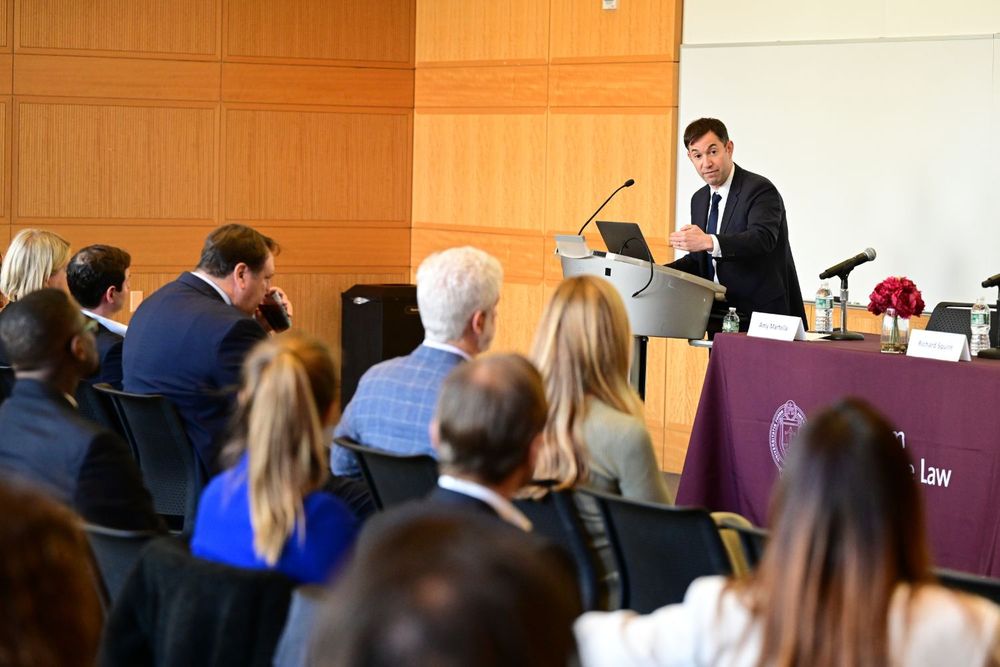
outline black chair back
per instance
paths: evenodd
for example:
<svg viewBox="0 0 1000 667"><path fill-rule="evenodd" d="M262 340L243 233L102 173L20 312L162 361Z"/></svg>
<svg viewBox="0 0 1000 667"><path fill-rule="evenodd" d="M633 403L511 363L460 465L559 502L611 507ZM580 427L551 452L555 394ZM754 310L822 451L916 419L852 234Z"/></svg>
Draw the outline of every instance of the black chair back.
<svg viewBox="0 0 1000 667"><path fill-rule="evenodd" d="M193 527L198 500L206 478L178 414L172 403L164 396L134 394L112 389L106 386L95 386L95 390L110 397L125 428L128 440L136 457L146 487L152 496L155 510L164 517L171 531L189 534Z"/></svg>
<svg viewBox="0 0 1000 667"><path fill-rule="evenodd" d="M0 404L11 395L14 384L16 380L13 368L9 366L0 366Z"/></svg>
<svg viewBox="0 0 1000 667"><path fill-rule="evenodd" d="M937 568L934 572L943 586L985 598L996 604L1000 604L1000 579L990 578L943 568Z"/></svg>
<svg viewBox="0 0 1000 667"><path fill-rule="evenodd" d="M538 500L526 499L514 501L517 508L526 515L533 525L534 532L561 546L571 556L577 575L583 609L587 611L607 608L608 593L603 584L603 569L577 508L571 491L551 491Z"/></svg>
<svg viewBox="0 0 1000 667"><path fill-rule="evenodd" d="M940 302L934 308L926 328L931 331L940 331L950 333L959 333L965 335L967 339L971 339L970 313L973 304L960 302ZM991 314L990 339L992 345L998 345L998 329L1000 322L995 304L989 304Z"/></svg>
<svg viewBox="0 0 1000 667"><path fill-rule="evenodd" d="M152 531L120 530L92 524L85 524L84 529L93 555L99 569L106 601L112 603L116 600L126 579L134 567L147 543L158 534Z"/></svg>
<svg viewBox="0 0 1000 667"><path fill-rule="evenodd" d="M438 471L437 461L431 457L426 455L402 456L365 446L346 438L336 438L335 443L350 450L356 455L363 475L369 486L374 502L380 510L425 497L434 489L437 483Z"/></svg>
<svg viewBox="0 0 1000 667"><path fill-rule="evenodd" d="M688 587L695 578L710 575L730 575L732 571L729 558L710 513L700 508L681 508L626 500L618 496L588 490L580 492L596 498L603 514L617 562L622 583L622 607L646 614L665 605L681 602Z"/></svg>
<svg viewBox="0 0 1000 667"><path fill-rule="evenodd" d="M134 665L183 665L187 667L222 667L226 665L242 665L248 667L271 667L276 645L284 628L294 582L278 572L237 568L192 557L184 544L175 539L162 537L149 542L126 581L105 625L99 662L102 667L130 667Z"/></svg>
<svg viewBox="0 0 1000 667"><path fill-rule="evenodd" d="M98 391L94 386L109 389L113 389L110 385L103 383L92 385L82 380L78 385L76 395L80 414L86 418L119 435L127 444L135 457L135 452L129 440L126 429L120 418L110 395L104 392Z"/></svg>

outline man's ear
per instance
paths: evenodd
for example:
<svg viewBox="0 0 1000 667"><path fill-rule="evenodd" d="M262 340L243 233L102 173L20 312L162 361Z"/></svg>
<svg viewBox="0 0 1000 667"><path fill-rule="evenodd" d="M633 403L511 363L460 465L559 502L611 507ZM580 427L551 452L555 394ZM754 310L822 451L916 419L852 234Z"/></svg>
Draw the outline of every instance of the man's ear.
<svg viewBox="0 0 1000 667"><path fill-rule="evenodd" d="M234 268L231 275L234 277L234 281L236 285L242 288L245 284L250 268L245 262L239 262Z"/></svg>
<svg viewBox="0 0 1000 667"><path fill-rule="evenodd" d="M476 310L473 315L470 322L473 333L477 335L481 334L485 330L487 315L485 311L481 310Z"/></svg>
<svg viewBox="0 0 1000 667"><path fill-rule="evenodd" d="M113 304L115 297L116 293L119 292L118 288L111 284L106 290L102 296L101 304Z"/></svg>

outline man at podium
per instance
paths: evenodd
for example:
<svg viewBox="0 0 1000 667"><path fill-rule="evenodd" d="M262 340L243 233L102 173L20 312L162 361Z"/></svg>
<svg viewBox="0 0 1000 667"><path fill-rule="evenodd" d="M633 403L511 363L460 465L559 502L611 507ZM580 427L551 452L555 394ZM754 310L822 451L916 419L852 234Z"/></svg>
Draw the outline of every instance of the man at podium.
<svg viewBox="0 0 1000 667"><path fill-rule="evenodd" d="M721 331L721 319L729 307L735 307L740 317L741 330L747 331L751 313L755 311L800 316L807 325L802 298L789 242L786 215L780 194L768 179L740 168L733 161L733 143L724 124L717 119L699 118L686 127L683 139L690 160L706 185L694 193L691 200L691 223L670 234L669 241L672 247L689 253L666 266L718 282L727 288L727 301L715 304L708 326L709 333Z"/></svg>

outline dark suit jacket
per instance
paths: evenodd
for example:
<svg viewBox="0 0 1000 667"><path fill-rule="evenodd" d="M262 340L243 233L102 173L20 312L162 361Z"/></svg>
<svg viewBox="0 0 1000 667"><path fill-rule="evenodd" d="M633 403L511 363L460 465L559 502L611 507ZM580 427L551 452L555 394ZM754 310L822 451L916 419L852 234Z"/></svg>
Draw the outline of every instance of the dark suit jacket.
<svg viewBox="0 0 1000 667"><path fill-rule="evenodd" d="M432 491L422 502L430 510L437 508L450 511L461 512L468 512L485 516L489 516L502 520L493 508L487 503L471 496L437 486Z"/></svg>
<svg viewBox="0 0 1000 667"><path fill-rule="evenodd" d="M98 323L98 330L95 336L96 340L100 363L98 371L83 380L89 384L106 383L117 389L122 389L122 355L124 338L112 331L102 324Z"/></svg>
<svg viewBox="0 0 1000 667"><path fill-rule="evenodd" d="M221 437L225 431L239 382L242 363L252 347L267 335L256 321L225 302L212 287L196 276L185 272L143 301L131 320L123 349L123 386L126 391L145 394L163 394L175 404L185 424L187 433L205 469L211 473L218 472L217 456Z"/></svg>
<svg viewBox="0 0 1000 667"><path fill-rule="evenodd" d="M192 557L185 546L169 537L151 541L129 576L107 620L98 663L103 667L130 667L136 665L176 665L212 667L270 667L276 646L285 624L294 582L277 572L239 569Z"/></svg>
<svg viewBox="0 0 1000 667"><path fill-rule="evenodd" d="M720 284L727 288L727 305L736 307L745 329L752 311L800 316L805 323L805 311L789 242L786 215L781 196L769 180L734 165L735 173L717 234L721 252L716 269ZM707 278L712 253L704 251L689 254L666 266ZM707 184L693 195L691 201L691 223L705 231L710 205L710 188Z"/></svg>
<svg viewBox="0 0 1000 667"><path fill-rule="evenodd" d="M156 529L161 525L149 494L143 485L140 473L125 443L116 435L81 417L62 394L38 381L21 378L15 384L12 396L0 406L0 476L27 482L74 509L89 522L120 529Z"/></svg>

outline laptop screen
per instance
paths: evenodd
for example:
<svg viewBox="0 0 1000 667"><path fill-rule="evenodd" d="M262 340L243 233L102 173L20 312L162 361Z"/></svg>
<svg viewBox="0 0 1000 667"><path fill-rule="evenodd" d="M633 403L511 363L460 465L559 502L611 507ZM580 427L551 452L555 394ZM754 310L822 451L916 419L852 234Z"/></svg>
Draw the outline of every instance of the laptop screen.
<svg viewBox="0 0 1000 667"><path fill-rule="evenodd" d="M638 224L633 222L618 222L597 220L596 224L609 252L643 260L651 260L652 256L641 230Z"/></svg>

